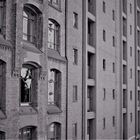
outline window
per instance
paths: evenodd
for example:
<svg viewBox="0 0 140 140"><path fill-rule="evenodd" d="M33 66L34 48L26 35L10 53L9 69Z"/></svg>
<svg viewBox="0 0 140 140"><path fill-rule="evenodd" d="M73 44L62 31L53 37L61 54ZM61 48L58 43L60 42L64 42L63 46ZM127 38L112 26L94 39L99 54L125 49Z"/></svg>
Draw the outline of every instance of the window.
<svg viewBox="0 0 140 140"><path fill-rule="evenodd" d="M106 125L106 121L104 117L103 119L103 129L105 129Z"/></svg>
<svg viewBox="0 0 140 140"><path fill-rule="evenodd" d="M132 35L132 25L130 25L130 35Z"/></svg>
<svg viewBox="0 0 140 140"><path fill-rule="evenodd" d="M107 60L103 59L103 69L105 72L106 68L106 61Z"/></svg>
<svg viewBox="0 0 140 140"><path fill-rule="evenodd" d="M58 51L59 51L60 42L59 44L60 41L59 39L60 29L60 25L55 21L50 19L48 22L49 22L48 25L48 48Z"/></svg>
<svg viewBox="0 0 140 140"><path fill-rule="evenodd" d="M103 2L103 11L105 14L106 10L106 6L104 0Z"/></svg>
<svg viewBox="0 0 140 140"><path fill-rule="evenodd" d="M131 123L133 118L132 117L132 113L130 113L130 121Z"/></svg>
<svg viewBox="0 0 140 140"><path fill-rule="evenodd" d="M106 41L106 32L107 31L103 30L103 41Z"/></svg>
<svg viewBox="0 0 140 140"><path fill-rule="evenodd" d="M123 20L123 36L125 36L126 38L127 32L127 21L124 17Z"/></svg>
<svg viewBox="0 0 140 140"><path fill-rule="evenodd" d="M31 139L36 140L37 140L37 127L33 126L29 126L25 127L19 130L19 139L22 140L26 140L24 139L29 140L33 140Z"/></svg>
<svg viewBox="0 0 140 140"><path fill-rule="evenodd" d="M48 140L60 140L61 138L61 124L56 122L52 123L49 127L49 129Z"/></svg>
<svg viewBox="0 0 140 140"><path fill-rule="evenodd" d="M132 58L132 47L130 45L130 55Z"/></svg>
<svg viewBox="0 0 140 140"><path fill-rule="evenodd" d="M115 20L115 12L116 11L112 10L112 20Z"/></svg>
<svg viewBox="0 0 140 140"><path fill-rule="evenodd" d="M130 70L130 79L132 79L132 67Z"/></svg>
<svg viewBox="0 0 140 140"><path fill-rule="evenodd" d="M88 0L88 12L89 12L94 15L95 13L95 0Z"/></svg>
<svg viewBox="0 0 140 140"><path fill-rule="evenodd" d="M94 46L95 44L95 22L94 22L90 19L88 19L88 43L90 46Z"/></svg>
<svg viewBox="0 0 140 140"><path fill-rule="evenodd" d="M42 15L40 11L34 6L32 6L28 4L26 4L25 6L24 4L23 13L23 40L27 41L33 44L39 49L42 47L42 27L43 29L42 20Z"/></svg>
<svg viewBox="0 0 140 140"><path fill-rule="evenodd" d="M115 74L115 63L112 63L113 74L114 72Z"/></svg>
<svg viewBox="0 0 140 140"><path fill-rule="evenodd" d="M93 111L93 87L92 86L88 86L87 89L87 111L89 112Z"/></svg>
<svg viewBox="0 0 140 140"><path fill-rule="evenodd" d="M106 98L106 90L107 89L103 88L103 100L107 99Z"/></svg>
<svg viewBox="0 0 140 140"><path fill-rule="evenodd" d="M114 90L113 88L112 93L113 100L115 100L115 88Z"/></svg>
<svg viewBox="0 0 140 140"><path fill-rule="evenodd" d="M130 91L130 100L132 100L132 91Z"/></svg>
<svg viewBox="0 0 140 140"><path fill-rule="evenodd" d="M114 128L115 125L115 116L113 116L112 119L112 124Z"/></svg>
<svg viewBox="0 0 140 140"><path fill-rule="evenodd" d="M5 111L5 107L7 106L5 106L6 100L5 92L6 88L6 63L4 61L0 60L0 110Z"/></svg>
<svg viewBox="0 0 140 140"><path fill-rule="evenodd" d="M1 0L0 3L0 34L2 34L5 38L6 30L6 0Z"/></svg>
<svg viewBox="0 0 140 140"><path fill-rule="evenodd" d="M78 50L77 49L73 49L73 64L77 65L78 63Z"/></svg>
<svg viewBox="0 0 140 140"><path fill-rule="evenodd" d="M130 13L132 13L132 4L130 2Z"/></svg>
<svg viewBox="0 0 140 140"><path fill-rule="evenodd" d="M113 35L112 40L113 48L115 45L115 37Z"/></svg>
<svg viewBox="0 0 140 140"><path fill-rule="evenodd" d="M93 140L94 138L93 139L93 135L94 127L93 129L94 123L93 125L94 120L92 119L88 119L87 122L87 134L89 138L89 140Z"/></svg>
<svg viewBox="0 0 140 140"><path fill-rule="evenodd" d="M0 132L0 140L5 140L5 132L1 131Z"/></svg>
<svg viewBox="0 0 140 140"><path fill-rule="evenodd" d="M37 88L38 82L37 77L38 71L37 67L34 66L29 64L23 64L21 71L21 76L20 80L21 88L21 104L22 106L26 105L30 105L35 106L37 105Z"/></svg>
<svg viewBox="0 0 140 140"><path fill-rule="evenodd" d="M74 85L73 88L73 102L76 102L78 100L78 96L77 93L78 95L78 90L77 85Z"/></svg>
<svg viewBox="0 0 140 140"><path fill-rule="evenodd" d="M73 26L74 28L78 28L78 14L74 12L73 13Z"/></svg>
<svg viewBox="0 0 140 140"><path fill-rule="evenodd" d="M88 57L87 55L88 59L87 61L89 62L87 62L88 68L88 77L89 79L93 79L94 75L94 54L93 54L89 52L88 53Z"/></svg>
<svg viewBox="0 0 140 140"><path fill-rule="evenodd" d="M49 72L49 77L48 75L49 80L48 81L48 104L51 105L55 105L60 108L61 106L61 73L60 71L55 69L51 69Z"/></svg>
<svg viewBox="0 0 140 140"><path fill-rule="evenodd" d="M72 126L72 140L76 140L77 138L77 123L73 123Z"/></svg>
<svg viewBox="0 0 140 140"><path fill-rule="evenodd" d="M54 7L58 9L60 9L60 0L48 0L49 4Z"/></svg>

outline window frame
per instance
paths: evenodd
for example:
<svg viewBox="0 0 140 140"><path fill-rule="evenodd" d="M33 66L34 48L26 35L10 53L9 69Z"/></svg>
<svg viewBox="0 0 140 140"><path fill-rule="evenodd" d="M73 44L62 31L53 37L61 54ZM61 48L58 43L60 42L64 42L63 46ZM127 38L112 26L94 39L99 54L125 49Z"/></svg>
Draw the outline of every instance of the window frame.
<svg viewBox="0 0 140 140"><path fill-rule="evenodd" d="M49 22L53 24L49 24L48 25L48 48L56 51L60 52L60 24L56 21L52 19L49 19L48 23ZM52 32L53 30L53 33L50 33L51 37L50 35L49 37L49 32ZM53 40L52 38L52 41L50 41L52 36ZM53 25L53 28L49 26L52 26ZM52 47L50 47L51 44Z"/></svg>
<svg viewBox="0 0 140 140"><path fill-rule="evenodd" d="M73 27L76 29L78 29L78 13L74 12L73 13Z"/></svg>

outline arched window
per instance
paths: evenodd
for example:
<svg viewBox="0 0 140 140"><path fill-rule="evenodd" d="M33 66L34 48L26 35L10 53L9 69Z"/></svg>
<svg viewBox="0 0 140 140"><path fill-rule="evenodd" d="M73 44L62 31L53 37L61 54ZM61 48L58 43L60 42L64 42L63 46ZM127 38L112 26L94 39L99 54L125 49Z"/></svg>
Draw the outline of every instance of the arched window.
<svg viewBox="0 0 140 140"><path fill-rule="evenodd" d="M59 44L60 46L59 41L60 43L59 36L60 28L59 24L55 21L50 19L48 25L48 48L53 49L57 51L59 51Z"/></svg>
<svg viewBox="0 0 140 140"><path fill-rule="evenodd" d="M0 60L0 109L3 111L5 111L5 104L6 100L5 102L5 96L6 82L6 63L4 61Z"/></svg>
<svg viewBox="0 0 140 140"><path fill-rule="evenodd" d="M37 127L33 126L26 126L28 127L21 128L19 131L19 139L22 140L37 140Z"/></svg>
<svg viewBox="0 0 140 140"><path fill-rule="evenodd" d="M37 84L38 84L37 80L38 70L35 66L28 64L24 64L21 70L21 97L20 95L21 99L21 105L31 105L36 106L37 104Z"/></svg>
<svg viewBox="0 0 140 140"><path fill-rule="evenodd" d="M48 88L48 104L52 104L58 106L60 109L61 103L61 72L55 69L51 69L49 72Z"/></svg>
<svg viewBox="0 0 140 140"><path fill-rule="evenodd" d="M59 123L55 122L50 124L49 129L48 140L60 140L61 138L61 124Z"/></svg>
<svg viewBox="0 0 140 140"><path fill-rule="evenodd" d="M5 28L6 30L6 0L0 0L0 34L3 34L4 38L5 36L5 32L6 34Z"/></svg>
<svg viewBox="0 0 140 140"><path fill-rule="evenodd" d="M42 27L43 29L42 20L42 15L38 9L34 6L32 5L26 4L23 9L23 40L25 40L33 44L38 48L41 48L42 42Z"/></svg>
<svg viewBox="0 0 140 140"><path fill-rule="evenodd" d="M5 140L5 132L1 131L0 132L0 140Z"/></svg>

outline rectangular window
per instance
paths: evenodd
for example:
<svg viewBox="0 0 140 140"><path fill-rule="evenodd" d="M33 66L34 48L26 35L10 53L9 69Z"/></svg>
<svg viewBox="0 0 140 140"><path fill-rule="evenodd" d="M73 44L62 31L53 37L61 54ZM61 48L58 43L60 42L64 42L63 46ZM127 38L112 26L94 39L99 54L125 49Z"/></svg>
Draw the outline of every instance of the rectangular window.
<svg viewBox="0 0 140 140"><path fill-rule="evenodd" d="M113 35L112 40L113 47L115 47L115 37Z"/></svg>
<svg viewBox="0 0 140 140"><path fill-rule="evenodd" d="M5 140L5 132L0 131L0 140Z"/></svg>
<svg viewBox="0 0 140 140"><path fill-rule="evenodd" d="M94 46L95 42L95 22L90 19L88 19L88 40L87 40L89 45L92 46Z"/></svg>
<svg viewBox="0 0 140 140"><path fill-rule="evenodd" d="M132 91L130 91L130 100L132 100Z"/></svg>
<svg viewBox="0 0 140 140"><path fill-rule="evenodd" d="M103 41L106 41L106 32L107 31L103 30Z"/></svg>
<svg viewBox="0 0 140 140"><path fill-rule="evenodd" d="M127 22L125 18L123 18L123 36L125 36L126 38L127 32Z"/></svg>
<svg viewBox="0 0 140 140"><path fill-rule="evenodd" d="M106 10L106 6L104 0L103 2L103 11L105 14Z"/></svg>
<svg viewBox="0 0 140 140"><path fill-rule="evenodd" d="M72 126L72 139L75 140L77 139L77 123L73 123Z"/></svg>
<svg viewBox="0 0 140 140"><path fill-rule="evenodd" d="M105 129L106 125L106 121L104 117L103 119L103 129Z"/></svg>
<svg viewBox="0 0 140 140"><path fill-rule="evenodd" d="M5 38L6 30L6 1L5 0L1 0L0 3L0 34L2 34Z"/></svg>
<svg viewBox="0 0 140 140"><path fill-rule="evenodd" d="M94 14L95 10L95 0L88 0L88 12L89 12L94 15L95 13Z"/></svg>
<svg viewBox="0 0 140 140"><path fill-rule="evenodd" d="M112 20L115 20L115 12L116 11L112 10Z"/></svg>
<svg viewBox="0 0 140 140"><path fill-rule="evenodd" d="M73 64L77 65L78 63L78 50L77 49L73 49Z"/></svg>
<svg viewBox="0 0 140 140"><path fill-rule="evenodd" d="M77 96L78 90L77 85L74 85L73 88L73 102L76 102L78 99L78 94Z"/></svg>
<svg viewBox="0 0 140 140"><path fill-rule="evenodd" d="M115 63L112 63L112 68L113 66L112 70L113 68L113 73L115 73Z"/></svg>
<svg viewBox="0 0 140 140"><path fill-rule="evenodd" d="M132 25L130 25L130 35L132 35Z"/></svg>
<svg viewBox="0 0 140 140"><path fill-rule="evenodd" d="M113 116L112 119L112 125L114 128L115 124L115 116Z"/></svg>
<svg viewBox="0 0 140 140"><path fill-rule="evenodd" d="M130 55L132 58L132 47L130 45Z"/></svg>
<svg viewBox="0 0 140 140"><path fill-rule="evenodd" d="M106 62L104 58L103 60L103 69L105 72L106 68Z"/></svg>
<svg viewBox="0 0 140 140"><path fill-rule="evenodd" d="M131 123L133 119L132 114L131 112L130 114L130 121Z"/></svg>
<svg viewBox="0 0 140 140"><path fill-rule="evenodd" d="M132 79L132 67L130 70L130 79Z"/></svg>
<svg viewBox="0 0 140 140"><path fill-rule="evenodd" d="M87 111L89 112L93 111L93 87L92 86L88 86L87 89Z"/></svg>
<svg viewBox="0 0 140 140"><path fill-rule="evenodd" d="M132 4L130 2L130 12L132 15Z"/></svg>
<svg viewBox="0 0 140 140"><path fill-rule="evenodd" d="M93 79L94 77L94 54L89 52L88 53L88 57L87 55L88 59L87 61L89 62L87 62L88 68L88 79Z"/></svg>
<svg viewBox="0 0 140 140"><path fill-rule="evenodd" d="M74 12L73 13L73 26L74 28L78 28L78 14Z"/></svg>
<svg viewBox="0 0 140 140"><path fill-rule="evenodd" d="M115 88L114 90L113 88L112 93L113 100L115 100Z"/></svg>
<svg viewBox="0 0 140 140"><path fill-rule="evenodd" d="M107 89L103 88L103 100L107 99L106 98L106 90Z"/></svg>

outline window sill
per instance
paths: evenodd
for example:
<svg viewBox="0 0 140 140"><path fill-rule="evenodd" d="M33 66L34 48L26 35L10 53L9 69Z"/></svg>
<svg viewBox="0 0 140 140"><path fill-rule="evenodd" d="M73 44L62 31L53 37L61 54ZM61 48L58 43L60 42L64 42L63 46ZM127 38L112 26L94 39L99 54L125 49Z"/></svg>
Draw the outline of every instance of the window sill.
<svg viewBox="0 0 140 140"><path fill-rule="evenodd" d="M58 107L55 105L48 105L47 113L50 114L57 114L62 112L62 110Z"/></svg>
<svg viewBox="0 0 140 140"><path fill-rule="evenodd" d="M37 113L37 109L33 108L30 104L29 106L29 102L28 105L26 104L23 105L23 104L20 105L19 110L19 114L21 115L25 115L36 114Z"/></svg>
<svg viewBox="0 0 140 140"><path fill-rule="evenodd" d="M23 40L22 43L24 49L28 51L29 51L40 54L41 52L42 54L42 51L35 47L35 45L25 40Z"/></svg>
<svg viewBox="0 0 140 140"><path fill-rule="evenodd" d="M54 6L50 3L48 1L48 5L56 10L60 12L62 12L60 6L58 8Z"/></svg>
<svg viewBox="0 0 140 140"><path fill-rule="evenodd" d="M53 58L60 61L66 62L66 59L64 57L60 56L61 55L57 52L59 51L53 50L48 48L48 57Z"/></svg>

